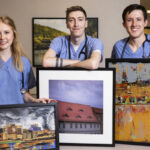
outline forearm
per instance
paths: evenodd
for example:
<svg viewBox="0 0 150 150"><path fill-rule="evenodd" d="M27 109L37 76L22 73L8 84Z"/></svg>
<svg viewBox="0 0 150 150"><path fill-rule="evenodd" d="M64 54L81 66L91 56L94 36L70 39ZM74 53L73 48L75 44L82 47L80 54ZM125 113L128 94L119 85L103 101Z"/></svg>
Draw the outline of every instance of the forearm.
<svg viewBox="0 0 150 150"><path fill-rule="evenodd" d="M33 98L29 92L26 92L24 95L24 101L27 102L35 102L36 100L34 97Z"/></svg>
<svg viewBox="0 0 150 150"><path fill-rule="evenodd" d="M48 59L48 56L45 60L45 62L43 64L44 67L63 67L68 66L73 64L78 63L81 61L79 60L75 60L65 59L59 58L53 57L55 58L49 57Z"/></svg>
<svg viewBox="0 0 150 150"><path fill-rule="evenodd" d="M97 53L96 51L92 53L90 58L80 62L70 65L70 67L78 67L88 69L92 69L90 70L97 69L98 68L100 63L101 57L101 52L98 51Z"/></svg>
<svg viewBox="0 0 150 150"><path fill-rule="evenodd" d="M99 66L99 62L96 61L91 59L88 59L74 64L72 64L68 67L72 68L77 67L75 68L79 68L92 69L90 70L97 69Z"/></svg>
<svg viewBox="0 0 150 150"><path fill-rule="evenodd" d="M47 98L38 98L38 99L31 96L32 95L28 92L27 91L24 95L24 101L28 103L45 103L46 104L51 102L55 102L57 101Z"/></svg>

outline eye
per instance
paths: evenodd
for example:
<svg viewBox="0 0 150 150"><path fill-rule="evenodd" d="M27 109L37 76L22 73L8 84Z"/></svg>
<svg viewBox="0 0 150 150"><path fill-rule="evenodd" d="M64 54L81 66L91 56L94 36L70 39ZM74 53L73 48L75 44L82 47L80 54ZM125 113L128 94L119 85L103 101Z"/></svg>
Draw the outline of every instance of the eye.
<svg viewBox="0 0 150 150"><path fill-rule="evenodd" d="M73 22L74 20L75 19L71 18L67 20L70 22Z"/></svg>
<svg viewBox="0 0 150 150"><path fill-rule="evenodd" d="M83 21L83 18L80 18L79 21Z"/></svg>
<svg viewBox="0 0 150 150"><path fill-rule="evenodd" d="M84 20L84 18L80 18L77 20L82 21Z"/></svg>
<svg viewBox="0 0 150 150"><path fill-rule="evenodd" d="M142 19L141 18L137 18L137 21L141 21Z"/></svg>
<svg viewBox="0 0 150 150"><path fill-rule="evenodd" d="M133 19L129 18L128 17L127 22L131 22L132 20Z"/></svg>
<svg viewBox="0 0 150 150"><path fill-rule="evenodd" d="M11 33L8 31L3 32L6 34L7 34Z"/></svg>

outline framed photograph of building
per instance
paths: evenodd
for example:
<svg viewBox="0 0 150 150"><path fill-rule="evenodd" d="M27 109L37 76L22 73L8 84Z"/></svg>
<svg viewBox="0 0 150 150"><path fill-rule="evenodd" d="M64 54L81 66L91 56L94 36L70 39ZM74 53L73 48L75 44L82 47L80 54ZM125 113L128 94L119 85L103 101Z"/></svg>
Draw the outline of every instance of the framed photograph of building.
<svg viewBox="0 0 150 150"><path fill-rule="evenodd" d="M150 63L149 59L106 59L106 67L111 68L116 68L116 78L115 111L115 138L116 142L120 143L135 144L146 145L150 145L150 122L148 118L150 117Z"/></svg>
<svg viewBox="0 0 150 150"><path fill-rule="evenodd" d="M114 69L100 69L91 71L83 69L78 70L64 69L63 70L51 68L37 68L37 79L38 83L37 88L38 97L46 97L57 101L58 105L59 134L60 144L66 145L95 145L104 146L102 145L114 146L114 111L113 107L114 107L113 101L114 91L114 79L115 73Z"/></svg>
<svg viewBox="0 0 150 150"><path fill-rule="evenodd" d="M27 149L42 150L46 149L59 150L59 143L58 124L57 107L57 103L45 104L37 104L33 103L35 104L29 104L7 105L1 105L0 108L0 149L9 149L13 150L20 149Z"/></svg>
<svg viewBox="0 0 150 150"><path fill-rule="evenodd" d="M37 67L42 66L42 59L44 54L48 49L50 44L53 39L59 36L66 36L70 34L70 33L66 26L66 19L64 18L32 18L32 45L33 53L32 51L33 57L33 66ZM86 30L86 34L91 36L94 37L98 37L98 18L88 18L88 26Z"/></svg>

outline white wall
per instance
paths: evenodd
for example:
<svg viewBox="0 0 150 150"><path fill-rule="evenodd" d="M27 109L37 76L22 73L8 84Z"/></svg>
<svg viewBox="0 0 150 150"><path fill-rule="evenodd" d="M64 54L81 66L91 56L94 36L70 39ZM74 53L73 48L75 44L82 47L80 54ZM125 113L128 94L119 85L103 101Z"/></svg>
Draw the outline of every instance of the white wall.
<svg viewBox="0 0 150 150"><path fill-rule="evenodd" d="M116 41L126 36L127 36L126 32L122 26L122 19L121 17L123 9L128 5L134 3L140 3L140 0L0 0L0 16L3 15L8 15L14 19L20 36L21 41L29 58L32 59L32 17L65 17L65 12L66 8L71 6L74 5L81 5L87 12L88 17L98 17L99 19L99 38L103 41L104 45L104 59L105 60L106 57L110 57L113 45ZM101 66L103 67L105 66L104 60L103 62Z"/></svg>

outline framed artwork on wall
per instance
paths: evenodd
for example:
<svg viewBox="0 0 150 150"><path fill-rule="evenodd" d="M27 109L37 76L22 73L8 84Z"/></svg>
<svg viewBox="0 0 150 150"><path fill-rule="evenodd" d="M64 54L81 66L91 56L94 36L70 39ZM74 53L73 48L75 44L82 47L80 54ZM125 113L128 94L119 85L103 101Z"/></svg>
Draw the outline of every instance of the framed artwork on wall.
<svg viewBox="0 0 150 150"><path fill-rule="evenodd" d="M114 79L115 73L114 69L100 69L91 71L83 69L78 70L64 69L63 70L51 68L37 68L37 79L38 83L37 88L38 97L47 97L53 99L57 101L58 105L59 134L60 144L65 145L92 145L101 146L105 145L110 146L114 146L114 111L113 107L114 107L113 101L114 91Z"/></svg>
<svg viewBox="0 0 150 150"><path fill-rule="evenodd" d="M150 61L147 59L106 59L106 67L109 68L116 68L116 78L115 111L115 138L116 142L121 143L133 144L146 145L150 145L150 122L148 118L150 117L150 65Z"/></svg>
<svg viewBox="0 0 150 150"><path fill-rule="evenodd" d="M66 26L66 19L64 18L32 18L32 45L33 53L32 51L33 57L33 66L37 67L42 66L42 59L44 54L48 49L50 44L53 39L59 36L66 36L70 34L70 33ZM98 36L98 18L88 18L88 26L86 30L86 34L97 38Z"/></svg>
<svg viewBox="0 0 150 150"><path fill-rule="evenodd" d="M57 103L53 103L49 104L29 104L7 105L1 105L0 108L0 148L3 149L9 149L13 150L20 149L36 149L34 150L46 149L59 150L59 143L58 124L57 107Z"/></svg>

